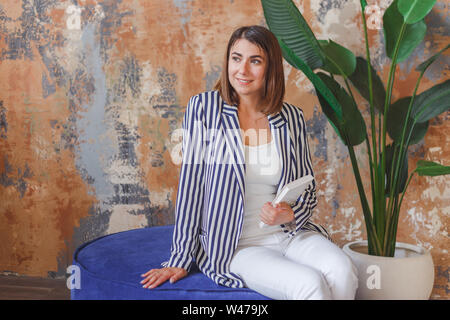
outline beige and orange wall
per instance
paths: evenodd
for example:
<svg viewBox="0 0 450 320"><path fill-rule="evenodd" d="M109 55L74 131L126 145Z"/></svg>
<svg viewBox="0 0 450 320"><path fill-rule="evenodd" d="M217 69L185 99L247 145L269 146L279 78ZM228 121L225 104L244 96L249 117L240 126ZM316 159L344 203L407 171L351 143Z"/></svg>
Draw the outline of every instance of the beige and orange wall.
<svg viewBox="0 0 450 320"><path fill-rule="evenodd" d="M230 34L237 26L253 24L266 25L259 0L98 0L31 1L2 0L0 4L0 273L47 277L64 277L74 251L82 243L104 235L125 230L173 223L179 171L176 155L180 142L179 133L186 104L190 96L212 88L221 71L224 51ZM326 226L338 244L365 238L365 228L348 154L344 145L339 141L320 108L311 83L298 71L285 64L287 87L286 100L302 108L307 120L309 139L318 188L318 205L312 219ZM431 250L435 266L435 282L432 299L448 299L450 295L449 260L450 177L415 178L410 185L400 217L398 241L414 243ZM332 39L363 57L365 50L358 0L295 0L298 6L319 39ZM412 93L418 74L414 67L449 43L450 18L448 1L439 0L426 19L428 28L425 40L408 61L399 65L394 100ZM450 165L450 113L446 112L432 121L425 140L412 148L409 164L412 169L419 158ZM374 64L383 80L387 79L389 61L384 52L382 29L372 28L369 33ZM419 90L449 78L449 54L445 53L426 73ZM365 146L359 146L356 153L361 160L366 186L369 185Z"/></svg>

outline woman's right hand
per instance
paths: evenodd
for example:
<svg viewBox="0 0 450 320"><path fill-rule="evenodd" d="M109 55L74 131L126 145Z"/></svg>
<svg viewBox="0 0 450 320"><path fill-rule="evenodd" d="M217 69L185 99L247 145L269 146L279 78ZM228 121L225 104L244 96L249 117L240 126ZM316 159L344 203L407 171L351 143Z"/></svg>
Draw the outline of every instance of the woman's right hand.
<svg viewBox="0 0 450 320"><path fill-rule="evenodd" d="M166 281L170 279L170 282L173 283L185 277L189 273L185 269L176 267L167 267L163 268L157 269L152 269L145 273L140 276L146 278L140 282L143 286L143 288L148 288L152 289L158 286Z"/></svg>

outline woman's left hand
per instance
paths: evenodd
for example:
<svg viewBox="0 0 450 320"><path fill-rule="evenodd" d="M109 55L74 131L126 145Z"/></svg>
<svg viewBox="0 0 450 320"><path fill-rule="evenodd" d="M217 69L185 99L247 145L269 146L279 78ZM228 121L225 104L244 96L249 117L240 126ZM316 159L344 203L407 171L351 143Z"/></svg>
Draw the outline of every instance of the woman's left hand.
<svg viewBox="0 0 450 320"><path fill-rule="evenodd" d="M271 202L266 202L263 206L261 210L260 217L261 221L270 226L284 224L293 221L295 217L292 209L290 205L285 202L281 202L274 206L272 206Z"/></svg>

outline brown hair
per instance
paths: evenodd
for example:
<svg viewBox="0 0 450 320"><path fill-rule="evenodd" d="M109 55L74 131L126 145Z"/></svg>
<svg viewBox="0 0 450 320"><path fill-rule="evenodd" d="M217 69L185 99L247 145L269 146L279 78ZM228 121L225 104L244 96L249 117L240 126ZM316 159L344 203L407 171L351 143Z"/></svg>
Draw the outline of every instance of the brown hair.
<svg viewBox="0 0 450 320"><path fill-rule="evenodd" d="M228 67L230 51L235 42L240 39L245 39L261 48L265 53L267 60L265 75L265 84L263 96L263 110L261 110L265 115L276 114L281 110L285 93L285 89L282 51L274 34L266 28L257 25L245 26L239 28L233 32L228 43L226 54L224 58L221 76L215 85L214 89L219 91L220 95L229 105L239 104L239 98L229 81Z"/></svg>

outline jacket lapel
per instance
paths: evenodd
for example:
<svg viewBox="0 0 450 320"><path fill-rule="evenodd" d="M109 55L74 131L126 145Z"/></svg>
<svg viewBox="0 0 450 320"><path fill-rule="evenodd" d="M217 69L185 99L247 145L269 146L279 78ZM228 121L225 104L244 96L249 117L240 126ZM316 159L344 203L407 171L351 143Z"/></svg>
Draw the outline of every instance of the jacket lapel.
<svg viewBox="0 0 450 320"><path fill-rule="evenodd" d="M281 110L278 114L272 116L268 116L269 124L270 122L272 132L272 136L274 137L278 153L282 162L282 173L278 184L278 188L277 193L281 190L284 185L292 181L293 175L293 165L295 164L294 151L294 145L292 141L291 134L288 123L285 118L285 116Z"/></svg>
<svg viewBox="0 0 450 320"><path fill-rule="evenodd" d="M245 175L245 165L244 150L239 123L237 112L237 106L232 106L222 102L222 127L223 131L222 133L225 138L225 143L229 158L237 178L242 204L244 199L243 196L245 191L244 187Z"/></svg>
<svg viewBox="0 0 450 320"><path fill-rule="evenodd" d="M244 149L243 144L237 111L237 106L228 104L222 100L222 123L223 135L225 139L226 148L237 179L242 203L244 203L245 187L245 166ZM276 146L282 162L282 173L280 178L277 192L279 192L284 185L292 181L294 177L295 153L293 140L286 117L283 110L276 114L267 116L271 128L272 136L275 140Z"/></svg>

